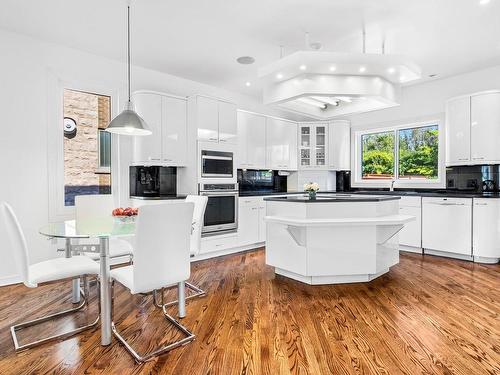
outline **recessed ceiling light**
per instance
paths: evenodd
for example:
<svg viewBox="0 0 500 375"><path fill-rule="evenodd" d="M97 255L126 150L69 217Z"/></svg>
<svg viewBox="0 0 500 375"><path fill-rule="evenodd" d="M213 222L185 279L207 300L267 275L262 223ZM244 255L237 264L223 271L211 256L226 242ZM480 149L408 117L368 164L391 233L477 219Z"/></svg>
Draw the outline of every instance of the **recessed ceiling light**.
<svg viewBox="0 0 500 375"><path fill-rule="evenodd" d="M256 61L255 60L253 57L249 56L240 56L242 57L238 57L236 60L238 63L246 65L251 64L252 64Z"/></svg>
<svg viewBox="0 0 500 375"><path fill-rule="evenodd" d="M366 71L366 67L365 66L361 66L359 69L360 74L361 73L364 73Z"/></svg>
<svg viewBox="0 0 500 375"><path fill-rule="evenodd" d="M489 1L491 0L480 0L479 3L481 5L485 5L491 2Z"/></svg>
<svg viewBox="0 0 500 375"><path fill-rule="evenodd" d="M305 70L307 69L306 65L301 65L299 68L299 69L304 71Z"/></svg>
<svg viewBox="0 0 500 375"><path fill-rule="evenodd" d="M283 78L283 74L282 73L278 73L276 76L277 79L282 79Z"/></svg>
<svg viewBox="0 0 500 375"><path fill-rule="evenodd" d="M248 81L244 84L248 87L251 86L251 82Z"/></svg>
<svg viewBox="0 0 500 375"><path fill-rule="evenodd" d="M389 74L391 74L395 73L395 68L393 67L391 67L387 70Z"/></svg>
<svg viewBox="0 0 500 375"><path fill-rule="evenodd" d="M333 72L334 71L336 70L336 66L332 66L334 65L330 66L329 70Z"/></svg>

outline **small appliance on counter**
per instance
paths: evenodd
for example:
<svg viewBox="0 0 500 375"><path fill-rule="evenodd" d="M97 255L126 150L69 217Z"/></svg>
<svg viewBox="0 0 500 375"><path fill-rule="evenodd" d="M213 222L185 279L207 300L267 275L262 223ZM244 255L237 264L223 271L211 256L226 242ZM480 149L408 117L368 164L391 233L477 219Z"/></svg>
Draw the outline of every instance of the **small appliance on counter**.
<svg viewBox="0 0 500 375"><path fill-rule="evenodd" d="M336 191L339 192L343 192L350 191L351 189L351 176L350 171L337 171L336 174Z"/></svg>
<svg viewBox="0 0 500 375"><path fill-rule="evenodd" d="M156 199L164 197L177 197L177 167L155 166L130 166L129 170L130 180L130 198L149 199Z"/></svg>
<svg viewBox="0 0 500 375"><path fill-rule="evenodd" d="M246 169L248 170L237 169L237 178L239 186L239 191L240 195L263 195L267 193L287 193L287 175L280 175L279 171L269 170L256 170Z"/></svg>

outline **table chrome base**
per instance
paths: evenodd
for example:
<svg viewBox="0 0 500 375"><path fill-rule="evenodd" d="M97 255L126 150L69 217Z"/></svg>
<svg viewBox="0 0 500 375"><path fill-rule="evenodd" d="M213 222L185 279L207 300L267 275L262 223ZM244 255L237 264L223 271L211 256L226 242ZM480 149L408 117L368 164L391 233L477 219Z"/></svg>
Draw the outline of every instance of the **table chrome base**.
<svg viewBox="0 0 500 375"><path fill-rule="evenodd" d="M118 340L134 358L137 362L141 363L146 362L160 355L187 344L194 340L196 335L180 324L177 320L167 313L165 304L162 308L165 319L175 326L177 329L183 333L186 337L169 344L160 347L148 353L142 355L138 353L132 347L125 339L118 330L113 320L111 323L112 331L114 335ZM114 282L111 283L112 293L112 317L114 314ZM158 303L156 300L156 292L153 293L154 304L158 307Z"/></svg>
<svg viewBox="0 0 500 375"><path fill-rule="evenodd" d="M200 288L199 287L187 282L185 282L185 286L193 291L194 291L194 293L186 297L185 296L185 300L193 299L193 298L205 296L206 295L206 291L205 291ZM160 290L161 296L161 303L158 303L156 296L156 291L154 291L155 296L154 300L157 307L161 308L165 306L165 307L169 307L178 303L178 300L175 300L164 303L164 290L170 288L163 288Z"/></svg>
<svg viewBox="0 0 500 375"><path fill-rule="evenodd" d="M11 333L16 351L21 351L40 345L53 340L64 339L96 326L99 321L100 316L98 315L94 322L84 326L77 328L65 333L52 336L34 341L20 346L19 343L16 332L28 327L34 326L41 323L48 321L54 318L63 316L80 310L89 304L89 285L87 277L84 275L84 292L82 292L83 301L76 307L59 312L43 317L15 325L10 327Z"/></svg>

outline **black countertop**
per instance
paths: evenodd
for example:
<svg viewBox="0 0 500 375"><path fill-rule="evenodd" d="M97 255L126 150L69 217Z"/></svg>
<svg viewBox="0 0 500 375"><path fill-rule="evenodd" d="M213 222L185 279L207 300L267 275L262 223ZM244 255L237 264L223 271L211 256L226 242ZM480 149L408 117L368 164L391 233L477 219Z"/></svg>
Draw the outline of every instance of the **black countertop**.
<svg viewBox="0 0 500 375"><path fill-rule="evenodd" d="M239 194L240 197L260 196L265 196L280 195L299 194L303 194L303 192L278 192L270 191L272 192L266 191L240 191Z"/></svg>
<svg viewBox="0 0 500 375"><path fill-rule="evenodd" d="M322 193L318 192L316 199L309 199L308 195L304 194L291 194L285 197L268 197L263 199L266 201L293 202L298 203L319 203L342 202L378 202L382 201L397 200L401 198L398 196L393 196L385 195L387 196L371 195L353 195L341 193Z"/></svg>
<svg viewBox="0 0 500 375"><path fill-rule="evenodd" d="M186 195L164 195L160 196L151 197L134 196L130 196L130 199L149 200L169 200L184 199L188 196Z"/></svg>

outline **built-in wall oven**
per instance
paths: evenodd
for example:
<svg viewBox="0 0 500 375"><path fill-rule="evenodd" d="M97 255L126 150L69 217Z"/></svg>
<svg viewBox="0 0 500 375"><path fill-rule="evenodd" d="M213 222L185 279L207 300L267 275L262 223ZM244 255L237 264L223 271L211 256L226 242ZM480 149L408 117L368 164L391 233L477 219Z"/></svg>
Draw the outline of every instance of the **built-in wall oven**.
<svg viewBox="0 0 500 375"><path fill-rule="evenodd" d="M237 231L238 225L238 183L199 183L199 194L209 197L205 213L202 234L204 236L233 232Z"/></svg>

